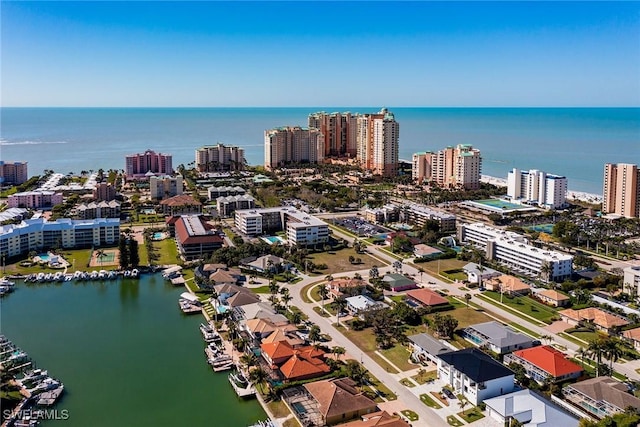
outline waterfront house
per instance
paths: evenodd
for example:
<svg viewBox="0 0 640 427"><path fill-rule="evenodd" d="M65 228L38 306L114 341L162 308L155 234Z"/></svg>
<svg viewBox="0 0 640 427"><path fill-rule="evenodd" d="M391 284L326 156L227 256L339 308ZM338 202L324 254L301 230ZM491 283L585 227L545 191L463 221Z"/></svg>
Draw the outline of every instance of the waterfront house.
<svg viewBox="0 0 640 427"><path fill-rule="evenodd" d="M495 419L500 425L511 426L513 421L517 421L522 427L579 427L579 420L551 402L543 397L528 389L526 389L484 400L489 417Z"/></svg>
<svg viewBox="0 0 640 427"><path fill-rule="evenodd" d="M478 405L486 399L512 392L514 388L514 373L509 369L485 353L475 348L469 348L461 350L438 354L438 378L453 388L455 394L461 394L474 405Z"/></svg>
<svg viewBox="0 0 640 427"><path fill-rule="evenodd" d="M286 317L276 312L270 303L265 301L260 301L252 304L247 304L242 306L234 307L233 312L233 318L239 321L259 318L260 319L268 319L276 323L283 321L287 321Z"/></svg>
<svg viewBox="0 0 640 427"><path fill-rule="evenodd" d="M343 424L341 424L341 427L410 427L411 425L397 415L391 415L385 411L378 411L370 414L362 415L361 420L353 421Z"/></svg>
<svg viewBox="0 0 640 427"><path fill-rule="evenodd" d="M577 326L581 324L593 325L597 330L610 334L614 334L620 328L629 324L627 320L621 316L610 313L599 308L591 307L580 310L568 309L563 310L558 313L563 321L573 326Z"/></svg>
<svg viewBox="0 0 640 427"><path fill-rule="evenodd" d="M364 290L366 286L366 282L361 279L339 278L330 281L327 285L327 287L331 295L335 297L342 296L346 294L350 295L354 295L361 294L362 290Z"/></svg>
<svg viewBox="0 0 640 427"><path fill-rule="evenodd" d="M537 341L509 327L494 321L483 323L472 325L462 330L462 337L479 347L485 347L493 352L497 354L505 354L517 350L529 348L541 344Z"/></svg>
<svg viewBox="0 0 640 427"><path fill-rule="evenodd" d="M548 380L550 380L555 383L578 378L582 375L583 371L582 367L575 363L567 359L563 353L550 346L545 345L517 351L504 356L504 364L516 363L523 366L527 376L541 384Z"/></svg>
<svg viewBox="0 0 640 427"><path fill-rule="evenodd" d="M452 349L448 347L439 340L425 333L415 334L407 337L407 338L411 343L412 353L413 359L423 362L430 361L437 364L439 354L452 351Z"/></svg>
<svg viewBox="0 0 640 427"><path fill-rule="evenodd" d="M388 285L391 290L395 292L398 292L411 289L416 289L417 285L414 280L411 279L402 274L396 273L389 273L382 278L382 282Z"/></svg>
<svg viewBox="0 0 640 427"><path fill-rule="evenodd" d="M262 358L268 363L271 369L279 371L284 381L294 381L312 378L324 375L330 372L329 366L324 362L325 352L312 346L301 347L295 348L286 341L263 343L260 345Z"/></svg>
<svg viewBox="0 0 640 427"><path fill-rule="evenodd" d="M441 307L449 305L449 301L445 298L436 292L429 289L420 289L412 290L406 293L406 301L410 306L417 307L431 307L429 308Z"/></svg>
<svg viewBox="0 0 640 427"><path fill-rule="evenodd" d="M366 310L377 309L388 307L387 304L381 302L375 301L368 297L363 295L359 295L355 296L346 298L347 304L347 309L353 316L357 316L361 314Z"/></svg>
<svg viewBox="0 0 640 427"><path fill-rule="evenodd" d="M467 274L467 280L471 283L475 283L479 284L481 280L483 283L487 280L493 277L499 276L503 274L496 270L487 267L483 267L478 264L474 263L468 263L463 267L463 271Z"/></svg>
<svg viewBox="0 0 640 427"><path fill-rule="evenodd" d="M326 425L332 425L359 417L377 411L377 404L357 389L354 381L348 378L339 378L312 382L304 385L304 387L314 400L322 418L322 422Z"/></svg>
<svg viewBox="0 0 640 427"><path fill-rule="evenodd" d="M501 274L503 275L491 277L483 282L485 289L503 293L510 296L523 296L529 294L531 290L530 286L514 276Z"/></svg>
<svg viewBox="0 0 640 427"><path fill-rule="evenodd" d="M209 279L211 283L218 284L237 284L238 281L236 277L224 270L219 269L209 275Z"/></svg>
<svg viewBox="0 0 640 427"><path fill-rule="evenodd" d="M442 251L436 248L423 244L418 244L413 246L413 253L416 258L435 259L443 253Z"/></svg>
<svg viewBox="0 0 640 427"><path fill-rule="evenodd" d="M562 392L566 400L581 410L586 412L596 418L599 419L619 413L623 412L626 408L631 407L640 410L640 399L631 394L626 384L607 376L601 376L572 384L565 387Z"/></svg>
<svg viewBox="0 0 640 427"><path fill-rule="evenodd" d="M535 296L542 302L549 305L556 307L564 307L570 305L570 297L567 296L555 290L548 289L541 292L536 293Z"/></svg>
<svg viewBox="0 0 640 427"><path fill-rule="evenodd" d="M202 214L202 204L189 195L183 195L177 195L161 201L160 205L162 209L162 213L166 216L193 215L198 215Z"/></svg>
<svg viewBox="0 0 640 427"><path fill-rule="evenodd" d="M640 328L633 328L635 329L628 330L623 332L623 338L632 343L634 347L637 351L640 351Z"/></svg>

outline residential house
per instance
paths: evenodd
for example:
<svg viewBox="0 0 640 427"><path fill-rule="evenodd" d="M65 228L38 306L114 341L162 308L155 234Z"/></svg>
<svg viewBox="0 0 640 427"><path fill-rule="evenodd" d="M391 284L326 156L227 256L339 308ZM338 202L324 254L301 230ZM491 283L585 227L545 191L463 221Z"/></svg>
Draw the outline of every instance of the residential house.
<svg viewBox="0 0 640 427"><path fill-rule="evenodd" d="M582 367L575 363L567 359L563 353L550 346L546 345L516 351L510 354L505 355L504 360L505 365L512 363L517 363L523 366L527 376L541 384L550 379L555 383L571 379L577 379L582 375L583 371Z"/></svg>
<svg viewBox="0 0 640 427"><path fill-rule="evenodd" d="M411 342L412 354L413 359L422 362L430 361L437 364L439 354L449 352L452 350L441 341L425 333L408 336L407 339Z"/></svg>
<svg viewBox="0 0 640 427"><path fill-rule="evenodd" d="M286 341L276 342L262 343L260 347L262 356L273 370L278 370L285 381L297 381L316 377L324 375L330 372L330 367L324 362L325 352L312 346L294 348Z"/></svg>
<svg viewBox="0 0 640 427"><path fill-rule="evenodd" d="M417 285L415 281L401 274L397 273L389 273L382 278L382 282L386 283L392 291L397 292L412 289L416 289Z"/></svg>
<svg viewBox="0 0 640 427"><path fill-rule="evenodd" d="M376 403L367 397L357 389L354 381L347 378L340 378L311 382L303 386L316 402L324 424L328 425L332 425L359 417L374 412L378 410Z"/></svg>
<svg viewBox="0 0 640 427"><path fill-rule="evenodd" d="M211 283L220 284L237 284L238 280L237 277L226 271L222 269L219 269L209 275L209 279Z"/></svg>
<svg viewBox="0 0 640 427"><path fill-rule="evenodd" d="M437 307L441 307L449 304L448 300L436 292L429 289L421 288L423 289L418 289L412 290L406 293L406 301L410 306L417 307L428 307L432 308Z"/></svg>
<svg viewBox="0 0 640 427"><path fill-rule="evenodd" d="M538 341L516 331L510 327L501 324L495 321L488 322L472 325L462 330L462 337L479 347L485 347L493 352L497 354L505 354L517 350L529 348L540 344Z"/></svg>
<svg viewBox="0 0 640 427"><path fill-rule="evenodd" d="M220 312L224 312L228 310L233 309L236 307L257 303L261 301L259 296L247 289L233 284L220 284L213 287L218 296L217 300L219 305L218 310Z"/></svg>
<svg viewBox="0 0 640 427"><path fill-rule="evenodd" d="M555 290L548 289L541 292L536 293L535 296L542 302L549 305L556 307L564 307L570 305L570 297L567 296Z"/></svg>
<svg viewBox="0 0 640 427"><path fill-rule="evenodd" d="M581 310L567 309L563 310L558 313L563 321L573 326L577 326L584 323L593 325L597 329L600 331L612 334L617 332L620 328L629 324L627 320L621 316L610 313L599 308L590 307Z"/></svg>
<svg viewBox="0 0 640 427"><path fill-rule="evenodd" d="M391 415L385 411L380 411L361 416L361 420L349 422L341 425L341 427L410 427L411 425L397 415Z"/></svg>
<svg viewBox="0 0 640 427"><path fill-rule="evenodd" d="M467 280L471 283L475 283L480 284L481 280L483 284L487 280L494 277L502 275L502 273L496 270L486 267L480 265L476 263L468 263L463 267L463 271L467 274Z"/></svg>
<svg viewBox="0 0 640 427"><path fill-rule="evenodd" d="M572 384L565 387L562 392L566 400L580 409L599 419L619 413L630 407L640 410L640 399L629 393L628 385L607 376L601 376Z"/></svg>
<svg viewBox="0 0 640 427"><path fill-rule="evenodd" d="M518 278L514 276L501 274L503 275L493 277L483 282L485 289L503 293L510 296L523 296L529 294L532 288L527 284L523 282Z"/></svg>
<svg viewBox="0 0 640 427"><path fill-rule="evenodd" d="M514 373L509 369L482 351L474 348L468 348L461 350L445 353L441 353L438 357L438 378L453 388L455 394L462 394L472 405L477 405L486 399L512 392L514 388Z"/></svg>
<svg viewBox="0 0 640 427"><path fill-rule="evenodd" d="M501 396L491 398L484 401L489 416L500 423L500 425L510 426L514 420L524 427L579 427L579 420L551 402L543 397L528 389L525 389Z"/></svg>
<svg viewBox="0 0 640 427"><path fill-rule="evenodd" d="M327 285L327 288L331 294L335 297L342 296L346 294L351 295L360 294L362 290L366 287L366 282L361 279L339 278L330 281Z"/></svg>
<svg viewBox="0 0 640 427"><path fill-rule="evenodd" d="M347 309L353 316L357 316L361 314L365 311L373 309L378 309L388 307L387 304L381 302L375 301L368 297L363 295L359 295L355 296L346 298L347 304Z"/></svg>
<svg viewBox="0 0 640 427"><path fill-rule="evenodd" d="M413 251L415 258L419 258L435 259L444 252L436 248L423 244L418 244L414 246Z"/></svg>
<svg viewBox="0 0 640 427"><path fill-rule="evenodd" d="M627 340L633 344L634 348L638 351L640 351L640 328L633 328L635 329L628 330L623 332L623 337Z"/></svg>
<svg viewBox="0 0 640 427"><path fill-rule="evenodd" d="M282 258L270 254L255 258L251 257L246 259L241 260L240 266L246 269L255 271L259 273L265 273L269 272L274 273L289 269L291 265L289 262Z"/></svg>

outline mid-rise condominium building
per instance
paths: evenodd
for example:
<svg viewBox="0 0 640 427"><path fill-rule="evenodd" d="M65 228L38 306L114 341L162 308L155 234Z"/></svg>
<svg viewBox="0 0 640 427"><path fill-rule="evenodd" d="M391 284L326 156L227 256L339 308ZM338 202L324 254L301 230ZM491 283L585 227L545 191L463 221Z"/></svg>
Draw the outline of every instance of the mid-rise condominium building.
<svg viewBox="0 0 640 427"><path fill-rule="evenodd" d="M419 182L430 182L445 188L461 188L469 190L479 189L481 172L482 160L480 151L469 144L460 144L455 147L450 146L442 150L435 152L422 152L414 154L412 160L412 173L413 179Z"/></svg>
<svg viewBox="0 0 640 427"><path fill-rule="evenodd" d="M93 197L96 201L110 201L115 199L116 195L116 191L115 187L111 184L104 182L100 182L102 183L97 183L95 187L92 191Z"/></svg>
<svg viewBox="0 0 640 427"><path fill-rule="evenodd" d="M295 126L291 127L280 127L265 131L265 168L271 170L275 168L283 166L289 163L316 163L321 162L324 158L324 145L322 133L319 129Z"/></svg>
<svg viewBox="0 0 640 427"><path fill-rule="evenodd" d="M18 185L23 183L28 180L27 166L27 162L6 162L0 160L0 185Z"/></svg>
<svg viewBox="0 0 640 427"><path fill-rule="evenodd" d="M113 218L104 218L89 220L81 220L59 219L53 222L48 222L42 218L25 220L18 224L12 224L0 227L0 253L6 254L10 257L28 253L32 250L40 251L56 247L61 248L71 248L96 247L118 244L120 232L120 220Z"/></svg>
<svg viewBox="0 0 640 427"><path fill-rule="evenodd" d="M603 199L602 212L608 214L612 213L630 218L640 217L640 170L636 164L605 164L604 169Z"/></svg>
<svg viewBox="0 0 640 427"><path fill-rule="evenodd" d="M523 171L515 168L508 173L507 184L507 195L513 202L537 206L549 209L556 209L566 207L567 203L566 199L568 186L566 177L550 174L537 170Z"/></svg>
<svg viewBox="0 0 640 427"><path fill-rule="evenodd" d="M147 150L143 153L132 154L125 157L125 173L128 178L144 178L151 175L169 175L173 173L172 162L172 155L169 154L157 153L151 150Z"/></svg>
<svg viewBox="0 0 640 427"><path fill-rule="evenodd" d="M63 203L63 195L60 193L56 193L52 191L31 191L27 192L22 192L13 194L8 197L8 203L9 207L30 208L34 209L49 208Z"/></svg>
<svg viewBox="0 0 640 427"><path fill-rule="evenodd" d="M285 230L288 244L293 244L301 246L307 246L319 244L327 242L329 238L329 230L328 226L325 222L306 213L298 210L292 207L277 207L261 209L239 210L235 211L235 226L245 235L253 236Z"/></svg>
<svg viewBox="0 0 640 427"><path fill-rule="evenodd" d="M640 266L630 266L623 269L623 292L627 293L633 297L637 297L640 296Z"/></svg>
<svg viewBox="0 0 640 427"><path fill-rule="evenodd" d="M153 176L149 178L150 190L150 195L152 199L163 199L183 194L183 179L181 175L177 175L176 177L166 176Z"/></svg>
<svg viewBox="0 0 640 427"><path fill-rule="evenodd" d="M561 281L571 276L573 257L559 252L535 247L529 244L527 238L516 233L490 227L482 223L463 224L458 227L458 237L461 242L469 243L483 250L487 259L499 262L507 266L515 272L534 277L540 277L544 280Z"/></svg>
<svg viewBox="0 0 640 427"><path fill-rule="evenodd" d="M236 146L230 146L218 143L217 145L205 146L196 149L195 154L195 167L201 172L239 171L244 170L246 162L244 155L244 149Z"/></svg>

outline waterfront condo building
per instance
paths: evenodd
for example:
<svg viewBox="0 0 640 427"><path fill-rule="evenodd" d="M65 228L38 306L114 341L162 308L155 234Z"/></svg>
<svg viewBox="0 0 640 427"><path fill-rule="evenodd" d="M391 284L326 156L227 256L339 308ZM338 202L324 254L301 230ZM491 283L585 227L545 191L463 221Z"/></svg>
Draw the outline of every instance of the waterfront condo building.
<svg viewBox="0 0 640 427"><path fill-rule="evenodd" d="M602 212L606 214L615 214L630 218L636 218L640 216L640 170L636 164L608 164L604 165L603 201Z"/></svg>
<svg viewBox="0 0 640 427"><path fill-rule="evenodd" d="M550 174L537 170L523 171L515 168L508 173L507 184L507 196L514 202L523 204L534 205L548 209L556 209L566 207L567 204L566 199L568 186L566 177Z"/></svg>
<svg viewBox="0 0 640 427"><path fill-rule="evenodd" d="M8 203L9 207L38 209L45 208L52 208L52 207L63 203L63 195L60 193L56 193L52 191L30 191L28 192L22 192L13 194L8 197Z"/></svg>
<svg viewBox="0 0 640 427"><path fill-rule="evenodd" d="M220 235L220 234L214 227L210 225L199 215L183 215L178 217L174 224L176 242L181 258L187 261L204 258L223 246L224 239Z"/></svg>
<svg viewBox="0 0 640 427"><path fill-rule="evenodd" d="M419 182L431 182L445 188L460 188L470 190L480 189L480 181L482 161L481 154L479 150L468 144L460 144L455 147L450 146L442 150L435 152L422 152L414 154L412 160L412 177Z"/></svg>
<svg viewBox="0 0 640 427"><path fill-rule="evenodd" d="M118 243L120 232L120 221L116 218L102 218L90 220L81 220L59 219L53 222L48 222L43 218L25 220L18 224L12 224L0 227L0 253L6 254L10 257L25 254L33 250L40 251L55 248L77 248L98 247L108 245L114 245Z"/></svg>
<svg viewBox="0 0 640 427"><path fill-rule="evenodd" d="M273 208L242 210L235 211L235 226L242 233L249 236L255 236L285 230L288 243L303 246L315 245L328 242L329 236L329 231L328 226L325 222L306 213L299 211L292 207L277 207Z"/></svg>
<svg viewBox="0 0 640 427"><path fill-rule="evenodd" d="M157 153L151 150L147 150L143 153L132 154L125 157L125 173L128 178L134 178L143 179L151 175L165 175L173 173L172 162L172 155L169 154Z"/></svg>
<svg viewBox="0 0 640 427"><path fill-rule="evenodd" d="M163 199L183 194L183 179L181 175L177 175L176 177L166 176L152 176L149 178L150 192L151 199Z"/></svg>
<svg viewBox="0 0 640 427"><path fill-rule="evenodd" d="M561 281L570 277L572 273L572 267L573 257L559 252L535 247L529 244L525 236L515 233L491 227L481 223L463 224L458 227L458 237L460 241L471 244L484 251L487 259L499 262L507 266L515 272L549 281Z"/></svg>
<svg viewBox="0 0 640 427"><path fill-rule="evenodd" d="M290 126L288 127L280 127L265 131L265 161L264 165L266 169L272 170L290 163L316 163L321 162L324 158L324 144L322 134L320 130L313 128L307 128L296 126Z"/></svg>
<svg viewBox="0 0 640 427"><path fill-rule="evenodd" d="M28 180L27 166L27 162L6 162L0 160L0 185L18 185L23 183Z"/></svg>
<svg viewBox="0 0 640 427"><path fill-rule="evenodd" d="M313 113L308 116L308 127L318 129L323 136L324 144L324 157L337 157L342 156L355 157L357 152L357 144L356 140L357 134L357 130L358 114L352 114L349 112L341 113L337 112L331 113L321 112Z"/></svg>
<svg viewBox="0 0 640 427"><path fill-rule="evenodd" d="M357 159L362 169L370 171L374 174L389 177L396 176L398 168L399 146L399 124L395 119L394 115L386 109L382 109L380 112L373 114L367 114L359 115L357 119L357 130L356 135L357 147Z"/></svg>
<svg viewBox="0 0 640 427"><path fill-rule="evenodd" d="M217 145L205 146L198 148L195 152L195 167L200 172L213 172L236 171L244 170L246 162L244 155L244 149L236 146L229 146L219 143Z"/></svg>

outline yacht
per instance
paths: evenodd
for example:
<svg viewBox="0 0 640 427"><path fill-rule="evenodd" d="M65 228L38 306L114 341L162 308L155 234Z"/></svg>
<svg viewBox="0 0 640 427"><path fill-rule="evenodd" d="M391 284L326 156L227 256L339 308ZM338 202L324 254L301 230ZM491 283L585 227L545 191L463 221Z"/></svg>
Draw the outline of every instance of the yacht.
<svg viewBox="0 0 640 427"><path fill-rule="evenodd" d="M131 276L131 272L132 271L126 270L124 272L124 277L127 278Z"/></svg>
<svg viewBox="0 0 640 427"><path fill-rule="evenodd" d="M89 276L89 278L93 280L98 279L99 275L100 274L96 271L92 271Z"/></svg>
<svg viewBox="0 0 640 427"><path fill-rule="evenodd" d="M131 271L131 277L136 278L140 277L139 276L139 270L135 268Z"/></svg>
<svg viewBox="0 0 640 427"><path fill-rule="evenodd" d="M46 273L44 277L44 281L48 281L47 282L52 280L53 278L53 274L51 273Z"/></svg>
<svg viewBox="0 0 640 427"><path fill-rule="evenodd" d="M216 341L221 338L220 337L212 326L208 324L201 323L200 326L200 330L203 337L206 342L212 342Z"/></svg>
<svg viewBox="0 0 640 427"><path fill-rule="evenodd" d="M237 395L240 397L248 397L255 396L256 392L255 388L238 368L237 370L229 374L228 378Z"/></svg>
<svg viewBox="0 0 640 427"><path fill-rule="evenodd" d="M44 281L45 275L46 274L41 272L39 273L38 273L36 277L36 281L40 282Z"/></svg>
<svg viewBox="0 0 640 427"><path fill-rule="evenodd" d="M107 278L108 274L109 273L105 270L100 270L98 274L98 278L100 279L104 279Z"/></svg>

